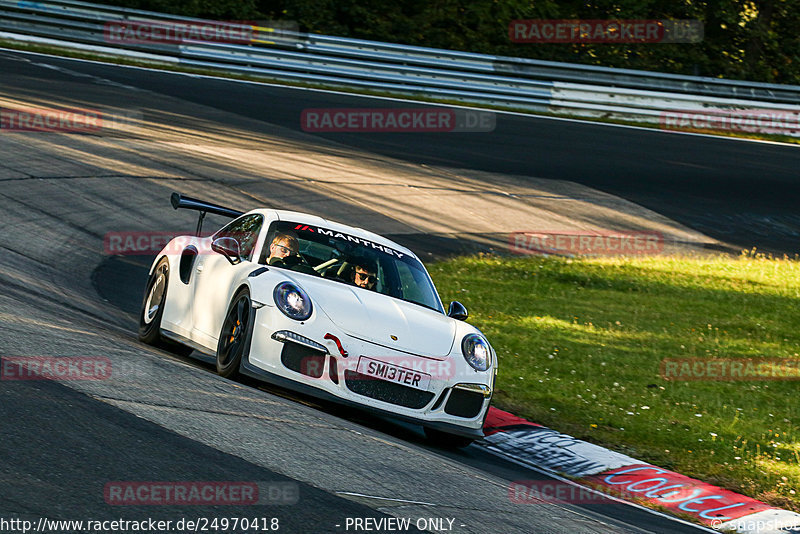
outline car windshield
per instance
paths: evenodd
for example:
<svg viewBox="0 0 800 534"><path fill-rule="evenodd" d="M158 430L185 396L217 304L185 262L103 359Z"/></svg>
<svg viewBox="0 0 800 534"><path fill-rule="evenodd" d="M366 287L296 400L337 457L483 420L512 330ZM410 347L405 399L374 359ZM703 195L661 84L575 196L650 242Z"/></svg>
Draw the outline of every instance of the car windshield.
<svg viewBox="0 0 800 534"><path fill-rule="evenodd" d="M430 308L443 313L443 309L430 277L421 262L408 254L390 247L363 238L317 226L277 220L270 225L259 263L317 276L383 294Z"/></svg>

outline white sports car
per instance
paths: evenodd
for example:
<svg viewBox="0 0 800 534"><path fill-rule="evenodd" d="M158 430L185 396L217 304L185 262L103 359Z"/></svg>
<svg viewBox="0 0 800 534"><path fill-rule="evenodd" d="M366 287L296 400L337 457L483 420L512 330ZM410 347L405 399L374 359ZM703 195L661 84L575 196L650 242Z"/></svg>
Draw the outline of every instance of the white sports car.
<svg viewBox="0 0 800 534"><path fill-rule="evenodd" d="M483 435L482 426L491 398L496 370L496 354L480 331L465 322L467 311L459 302L452 302L447 313L424 266L410 250L374 233L307 214L261 208L244 213L172 193L172 207L201 211L196 236L175 237L157 256L151 268L142 304L139 338L146 343L196 351L216 358L218 374L228 377L240 373L315 396L397 417L423 425L429 438L443 445L462 446ZM209 237L199 237L206 212L228 216L235 219Z"/></svg>

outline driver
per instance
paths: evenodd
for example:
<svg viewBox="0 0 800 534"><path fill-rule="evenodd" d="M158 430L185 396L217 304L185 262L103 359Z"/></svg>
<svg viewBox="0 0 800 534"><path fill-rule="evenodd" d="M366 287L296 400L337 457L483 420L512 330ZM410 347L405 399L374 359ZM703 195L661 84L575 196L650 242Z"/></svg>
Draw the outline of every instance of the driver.
<svg viewBox="0 0 800 534"><path fill-rule="evenodd" d="M270 254L267 260L268 265L285 266L286 262L285 259L291 256L297 256L299 253L299 248L298 239L293 235L282 233L277 233L273 239L269 247Z"/></svg>

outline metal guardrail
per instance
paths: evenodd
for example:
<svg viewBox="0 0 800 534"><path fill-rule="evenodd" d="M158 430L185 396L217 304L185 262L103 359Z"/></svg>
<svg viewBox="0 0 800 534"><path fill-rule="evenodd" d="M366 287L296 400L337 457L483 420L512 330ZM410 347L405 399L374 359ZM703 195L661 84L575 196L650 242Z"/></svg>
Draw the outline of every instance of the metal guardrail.
<svg viewBox="0 0 800 534"><path fill-rule="evenodd" d="M252 41L242 44L203 41L118 43L107 38L106 24L153 20L203 24L211 21L70 0L0 0L0 37L46 42L112 54L159 59L188 67L264 76L281 80L311 82L438 98L516 109L553 112L576 116L622 119L649 123L663 122L667 110L682 110L697 116L717 117L735 110L757 109L782 115L781 133L800 136L800 86L777 85L570 64L436 49L263 28L256 28Z"/></svg>
<svg viewBox="0 0 800 534"><path fill-rule="evenodd" d="M334 55L345 53L352 57L374 58L378 53L384 60L391 61L422 64L437 64L452 67L456 61L459 69L533 79L578 83L603 84L616 87L709 96L760 100L777 103L800 104L800 86L794 86L681 75L626 69L622 69L510 57L497 56L445 50L309 34L309 50Z"/></svg>

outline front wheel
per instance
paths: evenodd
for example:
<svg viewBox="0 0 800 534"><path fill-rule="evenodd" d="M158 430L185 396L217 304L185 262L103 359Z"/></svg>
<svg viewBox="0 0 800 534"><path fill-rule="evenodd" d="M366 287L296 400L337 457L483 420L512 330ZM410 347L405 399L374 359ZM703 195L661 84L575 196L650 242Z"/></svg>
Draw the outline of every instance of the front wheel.
<svg viewBox="0 0 800 534"><path fill-rule="evenodd" d="M217 371L220 376L231 378L238 374L240 364L249 347L252 309L249 293L246 289L242 289L234 297L229 308L221 330L216 353L216 363Z"/></svg>
<svg viewBox="0 0 800 534"><path fill-rule="evenodd" d="M474 442L473 438L466 437L448 433L433 428L425 427L424 430L427 438L430 443L437 447L451 449L463 448L468 446Z"/></svg>

